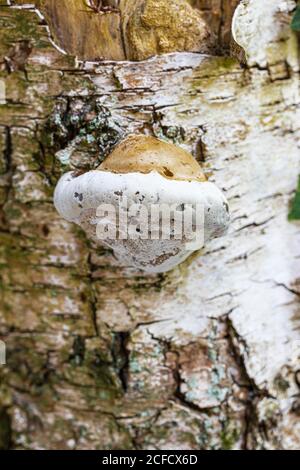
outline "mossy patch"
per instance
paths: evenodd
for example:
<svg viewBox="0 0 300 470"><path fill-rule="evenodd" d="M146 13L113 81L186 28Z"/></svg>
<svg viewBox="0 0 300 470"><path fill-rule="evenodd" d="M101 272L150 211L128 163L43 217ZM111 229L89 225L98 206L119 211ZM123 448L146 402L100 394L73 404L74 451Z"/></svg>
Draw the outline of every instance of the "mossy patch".
<svg viewBox="0 0 300 470"><path fill-rule="evenodd" d="M238 433L237 429L230 429L226 428L222 431L221 436L221 446L222 450L232 450L234 446L238 439Z"/></svg>
<svg viewBox="0 0 300 470"><path fill-rule="evenodd" d="M291 27L293 31L300 32L300 5L298 5L295 12L291 23Z"/></svg>
<svg viewBox="0 0 300 470"><path fill-rule="evenodd" d="M298 185L295 196L292 202L290 211L288 216L288 220L291 221L293 221L300 220L300 178L299 176Z"/></svg>

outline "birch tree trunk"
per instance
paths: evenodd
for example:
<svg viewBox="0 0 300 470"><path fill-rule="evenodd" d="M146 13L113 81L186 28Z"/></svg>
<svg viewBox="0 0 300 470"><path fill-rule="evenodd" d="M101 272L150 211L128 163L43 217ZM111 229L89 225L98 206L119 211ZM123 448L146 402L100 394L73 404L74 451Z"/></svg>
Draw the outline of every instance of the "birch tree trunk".
<svg viewBox="0 0 300 470"><path fill-rule="evenodd" d="M146 44L144 26L139 14L140 2L116 2L120 11L101 15L89 9L83 1L38 1L33 5L23 1L8 2L0 0L0 55L2 100L0 106L0 338L6 345L6 366L0 366L0 448L26 449L298 449L300 444L300 280L300 224L288 222L289 205L296 188L299 171L299 40L289 27L296 2L292 0L190 0L188 14L201 16L206 23L204 48L190 22L187 42L185 26L180 25L182 42L164 41L174 33L164 25L149 27L157 40ZM119 267L110 251L94 247L79 228L61 219L53 207L52 193L59 176L71 168L87 170L95 167L123 137L132 132L151 134L188 149L203 166L210 180L223 189L230 204L232 219L229 235L209 243L203 251L166 275L134 276ZM231 35L232 15L239 4L234 21L234 40ZM151 0L142 5L154 12ZM157 1L162 10L165 2Z"/></svg>

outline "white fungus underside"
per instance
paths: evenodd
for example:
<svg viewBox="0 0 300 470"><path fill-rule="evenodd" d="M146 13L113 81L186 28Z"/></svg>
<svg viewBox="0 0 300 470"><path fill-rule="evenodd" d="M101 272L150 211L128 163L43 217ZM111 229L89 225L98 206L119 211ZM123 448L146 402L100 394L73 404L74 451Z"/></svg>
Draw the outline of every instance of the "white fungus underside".
<svg viewBox="0 0 300 470"><path fill-rule="evenodd" d="M186 241L173 239L153 240L143 240L141 235L136 235L137 239L119 240L98 240L96 236L96 225L102 219L96 216L96 210L100 204L113 204L117 209L121 200L126 198L128 208L133 204L141 204L150 211L151 204L192 204L195 208L197 203L203 208L205 216L203 237L205 241L220 235L227 229L229 218L226 208L226 200L221 192L214 184L207 182L176 181L167 179L155 172L144 174L139 173L117 174L95 170L73 178L73 172L66 173L59 181L54 194L54 204L59 213L67 220L82 226L89 236L98 242L112 248L121 265L133 267L151 273L168 271L188 257L193 250L186 248ZM189 242L195 239L195 234L187 232ZM130 225L134 224L135 216L127 220Z"/></svg>

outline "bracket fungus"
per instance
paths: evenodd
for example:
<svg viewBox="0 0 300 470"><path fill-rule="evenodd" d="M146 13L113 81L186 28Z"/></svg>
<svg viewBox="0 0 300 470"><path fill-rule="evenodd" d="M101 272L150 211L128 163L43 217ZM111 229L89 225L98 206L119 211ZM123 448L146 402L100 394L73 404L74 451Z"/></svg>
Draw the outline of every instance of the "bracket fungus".
<svg viewBox="0 0 300 470"><path fill-rule="evenodd" d="M122 141L97 169L80 175L70 171L63 175L56 186L54 197L54 205L62 217L81 226L90 238L102 245L112 248L116 257L121 265L149 273L159 273L168 271L186 259L192 252L202 248L205 242L226 232L229 222L229 213L227 201L220 190L213 183L208 182L200 166L189 153L173 145L149 136L133 135Z"/></svg>

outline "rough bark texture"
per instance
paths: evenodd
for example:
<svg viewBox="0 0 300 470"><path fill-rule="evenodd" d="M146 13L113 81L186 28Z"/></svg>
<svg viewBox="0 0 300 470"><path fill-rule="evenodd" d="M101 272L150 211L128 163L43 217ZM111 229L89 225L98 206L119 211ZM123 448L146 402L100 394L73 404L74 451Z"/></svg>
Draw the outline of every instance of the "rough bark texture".
<svg viewBox="0 0 300 470"><path fill-rule="evenodd" d="M298 224L288 222L287 215L299 172L299 70L298 43L289 26L295 1L266 0L261 11L259 0L243 0L244 10L236 22L236 41L246 49L247 64L241 65L234 58L188 53L171 53L140 62L81 63L53 47L47 27L31 6L13 7L0 0L0 36L1 79L5 82L6 104L0 106L0 257L0 336L7 344L7 367L0 366L0 448L37 449L262 449L297 449L300 443L299 310L300 229ZM192 151L210 177L224 190L231 206L232 222L228 236L210 243L203 252L165 276L132 276L119 268L109 251L94 249L79 229L61 219L53 208L52 193L59 175L70 168L93 169L123 136L133 131L156 135ZM226 52L230 41L228 25L224 28L224 16L230 15L221 5L238 2L205 1L190 2L203 7L219 27Z"/></svg>
<svg viewBox="0 0 300 470"><path fill-rule="evenodd" d="M49 26L52 37L61 49L83 60L99 60L103 59L122 60L126 59L135 60L142 60L158 54L179 51L207 52L214 53L228 51L230 44L230 30L233 11L240 0L103 0L103 5L114 7L111 11L98 13L89 6L98 3L94 0L36 0L34 3L45 18ZM27 0L17 0L12 3L20 5L28 4Z"/></svg>

